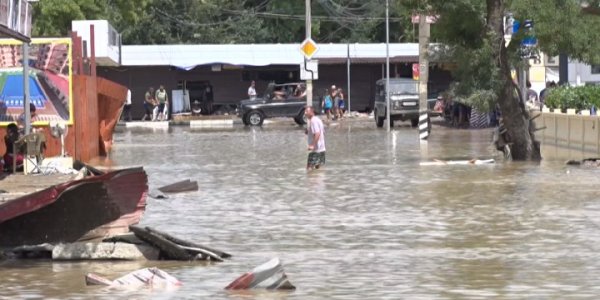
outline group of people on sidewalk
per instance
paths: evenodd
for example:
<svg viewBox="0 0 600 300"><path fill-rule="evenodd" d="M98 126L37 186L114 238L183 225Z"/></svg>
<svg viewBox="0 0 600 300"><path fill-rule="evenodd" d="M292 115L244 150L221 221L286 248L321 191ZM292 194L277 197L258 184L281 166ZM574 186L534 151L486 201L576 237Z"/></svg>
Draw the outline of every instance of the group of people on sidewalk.
<svg viewBox="0 0 600 300"><path fill-rule="evenodd" d="M346 111L345 95L342 88L337 88L334 84L329 89L325 89L324 93L322 97L322 101L321 106L325 115L326 113L327 120L331 120L342 119Z"/></svg>
<svg viewBox="0 0 600 300"><path fill-rule="evenodd" d="M141 120L143 121L147 120L156 121L164 121L168 120L169 106L169 101L168 94L163 85L160 85L159 89L155 91L153 87L150 87L148 91L145 93L144 108L145 114Z"/></svg>
<svg viewBox="0 0 600 300"><path fill-rule="evenodd" d="M163 85L160 85L159 89L155 91L153 87L150 87L145 94L143 105L145 113L141 120L142 121L148 120L155 121L164 121L168 120L169 112L169 101L168 94ZM131 90L128 88L122 114L122 119L127 122L132 121L132 116L131 112L132 102Z"/></svg>

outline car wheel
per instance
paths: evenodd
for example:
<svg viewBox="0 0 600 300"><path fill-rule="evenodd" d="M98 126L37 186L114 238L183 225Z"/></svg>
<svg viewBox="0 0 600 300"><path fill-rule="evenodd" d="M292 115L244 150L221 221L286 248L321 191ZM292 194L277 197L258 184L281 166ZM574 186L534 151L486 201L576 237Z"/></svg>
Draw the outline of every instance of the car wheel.
<svg viewBox="0 0 600 300"><path fill-rule="evenodd" d="M252 111L247 114L247 121L249 125L254 126L260 126L262 125L264 121L264 117L262 113L259 111Z"/></svg>
<svg viewBox="0 0 600 300"><path fill-rule="evenodd" d="M413 127L417 127L419 123L419 119L417 118L413 119L411 119L411 126Z"/></svg>
<svg viewBox="0 0 600 300"><path fill-rule="evenodd" d="M302 109L298 115L294 118L294 120L297 124L301 126L306 124L307 122L307 121L306 117L304 113L304 109Z"/></svg>
<svg viewBox="0 0 600 300"><path fill-rule="evenodd" d="M374 110L374 117L376 124L376 126L380 128L383 127L384 123L384 119L379 117L378 114L377 110Z"/></svg>

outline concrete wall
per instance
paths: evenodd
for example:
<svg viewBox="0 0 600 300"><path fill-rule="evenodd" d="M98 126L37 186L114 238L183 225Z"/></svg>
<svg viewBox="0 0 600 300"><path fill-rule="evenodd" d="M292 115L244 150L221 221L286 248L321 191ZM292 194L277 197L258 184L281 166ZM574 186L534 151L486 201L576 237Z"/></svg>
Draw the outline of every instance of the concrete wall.
<svg viewBox="0 0 600 300"><path fill-rule="evenodd" d="M546 129L539 131L536 137L542 144L542 155L544 158L573 159L580 159L592 157L600 157L600 117L596 116L568 115L566 114L544 113L535 121L538 128L546 126Z"/></svg>

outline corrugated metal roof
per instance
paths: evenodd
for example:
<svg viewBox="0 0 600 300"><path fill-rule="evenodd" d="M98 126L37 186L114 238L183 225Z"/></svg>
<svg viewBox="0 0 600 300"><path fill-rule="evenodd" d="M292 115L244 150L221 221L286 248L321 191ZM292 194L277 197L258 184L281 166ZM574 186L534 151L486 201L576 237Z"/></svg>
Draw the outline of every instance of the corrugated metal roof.
<svg viewBox="0 0 600 300"><path fill-rule="evenodd" d="M355 57L350 59L352 64L382 64L386 62L386 57ZM390 63L417 63L419 58L417 54L416 56L402 56L390 57ZM347 62L347 58L323 58L319 59L319 64L327 64L331 65L336 64L344 64Z"/></svg>
<svg viewBox="0 0 600 300"><path fill-rule="evenodd" d="M224 45L142 45L122 46L122 66L173 66L188 70L200 65L221 64L253 66L282 65L297 65L303 62L304 57L300 51L300 44L228 44ZM358 63L385 62L386 52L386 44L321 44L318 51L312 58L327 64L345 63L348 53L352 62ZM418 60L418 44L414 43L389 44L389 54L391 62L413 62Z"/></svg>

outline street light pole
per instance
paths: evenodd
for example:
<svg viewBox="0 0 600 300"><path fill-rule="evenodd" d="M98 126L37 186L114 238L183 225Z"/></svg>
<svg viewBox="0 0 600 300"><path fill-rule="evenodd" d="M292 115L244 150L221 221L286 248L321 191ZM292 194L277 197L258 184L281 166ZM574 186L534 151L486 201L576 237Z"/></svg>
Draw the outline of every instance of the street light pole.
<svg viewBox="0 0 600 300"><path fill-rule="evenodd" d="M306 40L312 39L311 38L311 0L306 0L305 4L306 14L305 22L307 23L305 25L306 29ZM312 106L313 102L313 91L312 78L306 80L307 103L307 106ZM307 64L306 57L305 60L305 67ZM311 75L312 77L312 73L311 71Z"/></svg>
<svg viewBox="0 0 600 300"><path fill-rule="evenodd" d="M390 76L389 68L390 70L389 61L389 0L386 0L386 107L387 131L389 132L391 131L390 100L390 92L389 90L390 84L389 80Z"/></svg>

